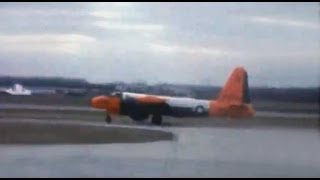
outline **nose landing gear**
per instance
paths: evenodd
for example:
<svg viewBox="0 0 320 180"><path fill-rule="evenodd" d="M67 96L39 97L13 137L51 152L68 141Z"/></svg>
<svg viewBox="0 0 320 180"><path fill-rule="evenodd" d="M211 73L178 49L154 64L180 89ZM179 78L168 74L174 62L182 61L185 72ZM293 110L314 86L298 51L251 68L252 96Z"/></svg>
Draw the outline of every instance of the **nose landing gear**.
<svg viewBox="0 0 320 180"><path fill-rule="evenodd" d="M112 122L112 120L111 116L107 113L106 115L106 119L105 120L108 124Z"/></svg>

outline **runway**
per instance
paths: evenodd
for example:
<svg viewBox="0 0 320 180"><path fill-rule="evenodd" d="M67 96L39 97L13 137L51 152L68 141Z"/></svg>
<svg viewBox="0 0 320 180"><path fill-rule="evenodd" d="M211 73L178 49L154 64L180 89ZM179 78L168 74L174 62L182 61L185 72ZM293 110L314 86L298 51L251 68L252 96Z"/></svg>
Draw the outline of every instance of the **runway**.
<svg viewBox="0 0 320 180"><path fill-rule="evenodd" d="M40 110L61 111L101 111L101 110L93 108L88 106L89 107L78 106L80 107L74 106L64 106L44 105L24 104L9 104L5 103L1 104L0 102L0 110L20 109L27 110ZM289 112L291 113L285 112L264 111L257 111L255 115L257 117L272 117L276 118L280 117L297 118L318 118L320 114L316 113L301 113Z"/></svg>
<svg viewBox="0 0 320 180"><path fill-rule="evenodd" d="M102 111L97 109L87 106L89 107L78 106L80 107L74 106L63 106L45 105L25 104L14 104L2 103L4 104L0 104L0 110L9 109L16 109L33 110L41 110L64 111L68 110L77 111Z"/></svg>
<svg viewBox="0 0 320 180"><path fill-rule="evenodd" d="M74 131L68 131L72 133L83 132L84 128L101 128L108 132L110 128L130 128L134 130L152 130L173 133L174 139L162 139L149 142L117 143L92 143L88 142L80 144L51 143L47 144L38 143L32 144L0 144L0 177L320 177L320 156L318 155L320 150L319 129L315 125L294 127L275 124L281 119L274 119L271 126L260 122L267 122L268 118L262 121L259 117L255 119L255 125L250 125L251 121L239 121L235 124L222 120L210 121L206 119L189 119L185 121L187 125L183 126L184 120L171 118L166 119L168 125L154 126L147 123L139 125L134 123L122 124L129 119L122 117L115 118L114 124L107 124L102 120L91 121L87 117L81 120L72 118L68 119L20 118L13 118L1 117L0 123L10 123L23 124L23 127L34 126L31 124L39 124L66 126L75 126ZM199 121L202 126L194 126ZM302 120L296 117L296 121ZM4 135L2 130L0 136ZM118 134L113 132L114 136Z"/></svg>

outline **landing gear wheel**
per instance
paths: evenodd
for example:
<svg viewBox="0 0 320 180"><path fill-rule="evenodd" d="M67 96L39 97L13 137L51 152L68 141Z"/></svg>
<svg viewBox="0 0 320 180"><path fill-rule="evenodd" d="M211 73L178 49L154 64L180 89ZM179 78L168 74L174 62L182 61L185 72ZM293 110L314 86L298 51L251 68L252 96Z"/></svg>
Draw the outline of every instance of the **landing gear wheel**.
<svg viewBox="0 0 320 180"><path fill-rule="evenodd" d="M162 123L162 116L160 115L153 115L152 118L152 124L159 125L163 124Z"/></svg>
<svg viewBox="0 0 320 180"><path fill-rule="evenodd" d="M107 123L111 123L112 121L112 119L110 115L107 115L105 120Z"/></svg>

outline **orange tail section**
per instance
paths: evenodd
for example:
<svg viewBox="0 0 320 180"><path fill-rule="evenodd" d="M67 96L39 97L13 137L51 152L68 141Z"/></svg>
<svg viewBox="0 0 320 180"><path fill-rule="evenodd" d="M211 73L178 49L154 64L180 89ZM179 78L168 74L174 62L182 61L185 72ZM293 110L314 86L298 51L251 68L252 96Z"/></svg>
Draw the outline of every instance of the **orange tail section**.
<svg viewBox="0 0 320 180"><path fill-rule="evenodd" d="M233 71L222 90L219 95L218 100L217 98L218 101L233 104L239 104L244 103L249 104L250 102L249 92L248 87L248 77L247 73L243 67L238 67Z"/></svg>
<svg viewBox="0 0 320 180"><path fill-rule="evenodd" d="M221 91L216 101L212 101L210 105L210 116L225 116L238 118L245 117L251 117L255 114L252 106L250 103L250 98L248 84L248 76L246 70L242 67L237 67L231 74L225 85Z"/></svg>

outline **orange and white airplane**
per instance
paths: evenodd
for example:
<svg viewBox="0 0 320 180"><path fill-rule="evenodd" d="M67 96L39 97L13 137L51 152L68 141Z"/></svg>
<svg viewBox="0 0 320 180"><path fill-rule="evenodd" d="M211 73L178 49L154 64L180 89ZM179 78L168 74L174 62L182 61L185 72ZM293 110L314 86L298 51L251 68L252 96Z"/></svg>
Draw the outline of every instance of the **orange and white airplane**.
<svg viewBox="0 0 320 180"><path fill-rule="evenodd" d="M185 117L219 117L242 118L248 118L253 117L255 112L250 102L247 73L243 67L237 67L231 74L216 100L201 100L192 98L176 97L154 95L123 92L115 92L108 96L97 96L91 99L91 105L95 108L106 110L107 115L106 118L106 122L110 123L112 119L110 115L126 115L137 121L142 121L148 119L149 116L152 116L151 120L153 124L160 125L162 122L162 116Z"/></svg>

